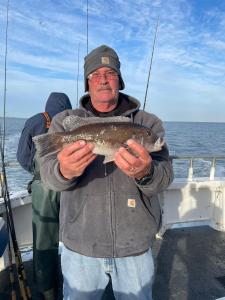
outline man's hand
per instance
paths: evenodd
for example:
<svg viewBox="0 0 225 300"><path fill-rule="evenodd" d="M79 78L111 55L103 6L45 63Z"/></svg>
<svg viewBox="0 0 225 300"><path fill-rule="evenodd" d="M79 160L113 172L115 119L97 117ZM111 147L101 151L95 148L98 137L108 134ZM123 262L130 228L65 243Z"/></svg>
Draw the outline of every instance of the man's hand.
<svg viewBox="0 0 225 300"><path fill-rule="evenodd" d="M84 141L78 141L74 143L69 145L64 148L58 153L57 158L59 162L59 168L62 175L67 179L71 179L73 178L81 175L89 164L96 158L96 156L92 151L94 147L92 144L88 144Z"/></svg>
<svg viewBox="0 0 225 300"><path fill-rule="evenodd" d="M152 160L152 159L147 150L141 145L133 140L127 140L127 144L131 150L135 153L136 156L133 155L123 147L120 148L115 155L115 162L116 164L124 173L133 178L140 179L149 173L150 168Z"/></svg>

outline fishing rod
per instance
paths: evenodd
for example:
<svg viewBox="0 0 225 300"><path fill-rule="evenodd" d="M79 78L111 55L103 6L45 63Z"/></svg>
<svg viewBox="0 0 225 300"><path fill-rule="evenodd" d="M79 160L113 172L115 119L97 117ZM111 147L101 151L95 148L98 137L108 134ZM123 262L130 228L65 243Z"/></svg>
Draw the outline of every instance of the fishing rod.
<svg viewBox="0 0 225 300"><path fill-rule="evenodd" d="M147 83L145 95L143 107L143 111L145 111L145 107L147 98L148 90L149 83L151 72L152 65L153 61L154 52L156 40L157 34L159 23L159 16L158 16L156 25L154 38L153 45L152 49L151 58L149 69Z"/></svg>
<svg viewBox="0 0 225 300"><path fill-rule="evenodd" d="M9 239L8 246L8 251L9 265L8 269L9 269L10 282L11 286L11 298L12 300L16 300L16 296L15 279L13 269L12 254L11 243ZM9 233L9 229L8 227L8 231Z"/></svg>
<svg viewBox="0 0 225 300"><path fill-rule="evenodd" d="M13 246L15 258L16 267L18 276L20 291L23 300L27 300L31 299L31 294L30 289L27 283L27 280L24 267L21 256L16 236L15 228L12 211L11 204L11 202L9 194L7 181L6 172L4 164L4 151L2 147L2 143L1 142L0 150L2 165L1 181L2 189L2 196L4 200L6 216L7 218L7 222ZM2 139L4 138L2 135Z"/></svg>
<svg viewBox="0 0 225 300"><path fill-rule="evenodd" d="M26 276L24 268L22 261L21 255L16 237L15 229L12 211L8 188L6 172L5 167L5 160L4 156L5 150L5 128L6 120L5 122L6 116L6 94L7 72L7 61L8 39L8 34L9 4L9 0L7 0L6 21L5 45L5 52L4 75L4 98L3 96L4 101L3 108L4 106L3 117L3 131L1 126L0 129L1 134L0 151L0 155L2 164L1 169L2 170L0 179L1 183L2 191L2 196L4 200L8 231L10 233L13 246L14 250L15 260L17 271L19 282L20 292L23 300L27 300L31 299L31 293L28 285L26 280ZM12 290L12 299L15 300L15 291ZM9 259L12 263L12 259L10 256ZM15 282L13 277L11 282ZM12 274L12 269L9 273ZM10 248L10 243L9 246Z"/></svg>
<svg viewBox="0 0 225 300"><path fill-rule="evenodd" d="M12 255L12 251L11 242L9 238L8 243L8 252L9 266L8 266L10 282L11 286L11 299L14 300L16 299L15 279L13 269ZM8 211L9 210L5 209L6 213L6 215L7 223L6 221L7 226L7 230L9 237L10 235L10 224ZM0 175L1 191L1 195L4 195L3 184L3 177L1 173Z"/></svg>

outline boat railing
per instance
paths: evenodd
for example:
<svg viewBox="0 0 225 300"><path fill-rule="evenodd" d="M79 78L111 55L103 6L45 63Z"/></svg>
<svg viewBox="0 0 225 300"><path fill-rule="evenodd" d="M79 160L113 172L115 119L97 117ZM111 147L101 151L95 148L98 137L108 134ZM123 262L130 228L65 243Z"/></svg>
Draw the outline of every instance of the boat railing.
<svg viewBox="0 0 225 300"><path fill-rule="evenodd" d="M209 177L209 180L215 180L215 178L217 162L222 160L223 161L225 162L225 156L205 156L201 155L195 156L189 156L183 155L179 156L175 155L169 156L173 163L174 161L175 160L180 160L184 161L184 160L188 161L189 164L188 169L187 181L192 181L194 177L193 175L194 173L194 161L199 160L210 161L211 163L210 167L209 176L203 176L205 177Z"/></svg>
<svg viewBox="0 0 225 300"><path fill-rule="evenodd" d="M219 155L218 156L212 155L206 155L208 156L200 155L195 156L185 155L171 155L170 158L174 164L174 161L187 161L188 163L188 168L187 179L188 181L192 181L194 177L194 161L200 160L209 161L211 165L210 166L210 170L208 175L202 177L209 177L209 180L215 180L216 169L218 160L219 161L223 161L225 162L225 156ZM5 161L5 167L8 168L21 168L21 167L17 161L13 160L9 161ZM2 167L2 163L0 163L0 168ZM225 170L225 164L224 165L224 172Z"/></svg>
<svg viewBox="0 0 225 300"><path fill-rule="evenodd" d="M13 161L5 161L4 166L7 168L15 168L20 167L20 165L17 161L11 160ZM0 162L0 168L2 168L2 162Z"/></svg>

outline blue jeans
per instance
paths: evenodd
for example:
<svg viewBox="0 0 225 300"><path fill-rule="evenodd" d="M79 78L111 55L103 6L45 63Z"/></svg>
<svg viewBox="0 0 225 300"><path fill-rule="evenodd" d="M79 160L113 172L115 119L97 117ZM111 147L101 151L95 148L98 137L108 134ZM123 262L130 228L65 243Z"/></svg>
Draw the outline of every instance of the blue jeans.
<svg viewBox="0 0 225 300"><path fill-rule="evenodd" d="M116 258L95 258L82 255L68 249L63 244L61 258L62 270L64 281L64 300L97 300L101 298L109 280L109 276L111 277L113 290L116 300L152 300L152 286L154 275L154 264L151 249L141 255L128 257Z"/></svg>

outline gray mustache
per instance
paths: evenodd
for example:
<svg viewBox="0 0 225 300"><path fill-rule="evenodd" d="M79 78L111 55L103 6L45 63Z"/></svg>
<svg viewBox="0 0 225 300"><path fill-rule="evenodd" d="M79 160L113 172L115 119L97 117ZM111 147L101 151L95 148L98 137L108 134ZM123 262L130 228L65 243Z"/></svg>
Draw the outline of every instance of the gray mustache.
<svg viewBox="0 0 225 300"><path fill-rule="evenodd" d="M100 87L98 90L98 91L109 90L111 91L112 90L110 86L103 86L105 87Z"/></svg>

